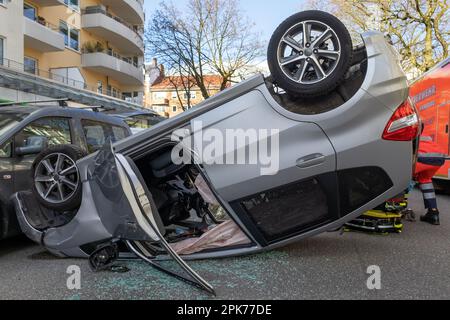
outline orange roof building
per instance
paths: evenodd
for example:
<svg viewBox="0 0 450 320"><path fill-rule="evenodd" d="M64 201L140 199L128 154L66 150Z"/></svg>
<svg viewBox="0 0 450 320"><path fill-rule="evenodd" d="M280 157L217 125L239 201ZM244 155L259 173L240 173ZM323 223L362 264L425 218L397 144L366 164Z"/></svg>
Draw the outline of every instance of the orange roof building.
<svg viewBox="0 0 450 320"><path fill-rule="evenodd" d="M160 115L168 117L173 117L179 114L205 100L201 91L192 77L170 76L160 76L153 84L148 86L145 94L146 108L152 109L160 114ZM217 93L221 90L223 79L220 75L205 75L204 78L209 97Z"/></svg>

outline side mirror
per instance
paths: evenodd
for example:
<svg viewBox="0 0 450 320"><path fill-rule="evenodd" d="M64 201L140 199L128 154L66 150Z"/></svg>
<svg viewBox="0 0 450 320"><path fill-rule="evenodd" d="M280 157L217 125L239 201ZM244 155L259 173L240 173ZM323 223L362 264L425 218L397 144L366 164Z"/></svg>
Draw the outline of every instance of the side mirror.
<svg viewBox="0 0 450 320"><path fill-rule="evenodd" d="M16 155L20 156L31 155L35 155L40 153L48 147L48 140L46 137L40 136L31 136L33 137L28 137L26 141L25 142L25 146L15 148L15 151Z"/></svg>

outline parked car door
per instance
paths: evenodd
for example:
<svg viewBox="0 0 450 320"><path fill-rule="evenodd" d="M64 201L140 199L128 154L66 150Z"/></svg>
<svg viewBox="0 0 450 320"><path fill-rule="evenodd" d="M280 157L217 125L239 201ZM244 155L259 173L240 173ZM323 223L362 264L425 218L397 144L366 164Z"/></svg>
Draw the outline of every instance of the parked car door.
<svg viewBox="0 0 450 320"><path fill-rule="evenodd" d="M5 236L8 231L8 226L7 225L9 220L6 215L9 215L10 211L9 204L9 200L11 196L14 192L14 179L12 159L12 145L11 141L8 142L0 147L0 239Z"/></svg>
<svg viewBox="0 0 450 320"><path fill-rule="evenodd" d="M15 149L23 147L31 146L36 143L42 143L42 137L46 138L48 145L72 144L72 140L70 119L57 117L49 117L45 118L39 119L28 125L16 135L14 139L15 145ZM37 154L20 156L13 149L13 160L15 176L14 185L16 191L27 190L31 188L30 169L37 155Z"/></svg>
<svg viewBox="0 0 450 320"><path fill-rule="evenodd" d="M12 142L10 141L0 147L0 191L1 203L5 203L6 201L13 192L14 188L13 187L13 180L14 176L13 175L12 154Z"/></svg>

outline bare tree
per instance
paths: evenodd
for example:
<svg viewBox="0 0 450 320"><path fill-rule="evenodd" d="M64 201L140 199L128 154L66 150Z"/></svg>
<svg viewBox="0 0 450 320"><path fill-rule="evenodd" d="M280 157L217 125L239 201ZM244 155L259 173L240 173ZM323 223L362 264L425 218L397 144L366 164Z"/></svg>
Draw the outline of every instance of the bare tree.
<svg viewBox="0 0 450 320"><path fill-rule="evenodd" d="M186 10L181 13L172 2L162 2L150 21L146 33L146 44L149 55L156 57L170 69L181 76L192 78L206 100L210 95L204 79L205 75L211 73L218 74L222 77L221 90L225 89L232 80L236 76L251 64L257 57L261 56L263 47L258 34L253 31L254 26L242 13L236 0L189 0Z"/></svg>
<svg viewBox="0 0 450 320"><path fill-rule="evenodd" d="M383 32L390 34L395 45L402 57L402 63L405 71L414 77L432 68L435 64L449 56L450 26L450 15L449 10L450 0L328 0L310 0L308 7L329 11L339 17L350 29L354 34L371 29L378 29Z"/></svg>

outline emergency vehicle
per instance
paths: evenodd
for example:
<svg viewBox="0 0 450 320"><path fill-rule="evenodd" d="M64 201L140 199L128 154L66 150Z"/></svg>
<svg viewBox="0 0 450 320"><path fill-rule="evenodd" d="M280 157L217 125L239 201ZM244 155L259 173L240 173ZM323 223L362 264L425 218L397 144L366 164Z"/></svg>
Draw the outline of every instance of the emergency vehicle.
<svg viewBox="0 0 450 320"><path fill-rule="evenodd" d="M449 128L450 122L450 57L442 62L414 82L411 86L410 95L418 110L425 128L422 136L431 137L441 148L440 152L450 156L450 132ZM450 182L450 160L447 160L445 165L440 169L435 177L436 182L440 185L446 181Z"/></svg>

